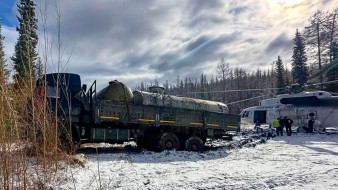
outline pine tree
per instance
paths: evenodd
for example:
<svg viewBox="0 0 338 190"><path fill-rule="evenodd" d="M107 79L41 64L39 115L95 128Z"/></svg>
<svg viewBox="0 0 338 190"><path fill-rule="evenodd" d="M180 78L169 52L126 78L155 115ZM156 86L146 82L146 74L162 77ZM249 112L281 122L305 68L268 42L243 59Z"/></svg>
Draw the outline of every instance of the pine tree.
<svg viewBox="0 0 338 190"><path fill-rule="evenodd" d="M295 82L302 83L306 81L308 77L308 72L306 63L307 61L305 50L304 40L301 34L297 28L296 32L295 37L293 40L294 46L293 46L292 65L292 75L295 81Z"/></svg>
<svg viewBox="0 0 338 190"><path fill-rule="evenodd" d="M277 61L275 63L276 67L275 65L275 70L276 76L275 74L276 80L276 84L277 86L275 87L280 88L285 88L284 72L284 68L282 60L280 56L278 55Z"/></svg>
<svg viewBox="0 0 338 190"><path fill-rule="evenodd" d="M1 32L2 32L1 24L2 20L0 17L0 84L4 84L2 83L8 78L9 72L6 68L7 65L6 64L4 49L3 43L4 37L3 37Z"/></svg>
<svg viewBox="0 0 338 190"><path fill-rule="evenodd" d="M40 78L42 77L44 72L43 67L42 61L40 57L37 59L36 68L37 77ZM155 81L156 83L156 78Z"/></svg>
<svg viewBox="0 0 338 190"><path fill-rule="evenodd" d="M16 30L18 31L19 35L18 41L15 46L15 53L11 58L14 63L14 67L16 71L15 78L19 82L28 78L29 77L36 77L36 68L35 63L37 56L36 48L38 41L38 36L36 32L37 28L37 19L35 13L35 6L33 0L20 0L17 6L19 14L17 18L19 22L19 26Z"/></svg>
<svg viewBox="0 0 338 190"><path fill-rule="evenodd" d="M201 88L200 88L202 93L201 94L201 99L205 99L205 94L204 93L205 89L205 85L204 80L205 82L204 75L202 72L200 82Z"/></svg>

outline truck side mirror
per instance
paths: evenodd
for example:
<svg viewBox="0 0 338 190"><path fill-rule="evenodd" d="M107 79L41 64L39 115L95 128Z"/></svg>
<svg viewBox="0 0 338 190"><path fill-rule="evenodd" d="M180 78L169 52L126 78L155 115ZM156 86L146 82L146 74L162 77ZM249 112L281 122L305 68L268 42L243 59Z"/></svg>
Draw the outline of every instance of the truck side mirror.
<svg viewBox="0 0 338 190"><path fill-rule="evenodd" d="M82 89L85 93L87 90L87 85L85 84L82 85Z"/></svg>

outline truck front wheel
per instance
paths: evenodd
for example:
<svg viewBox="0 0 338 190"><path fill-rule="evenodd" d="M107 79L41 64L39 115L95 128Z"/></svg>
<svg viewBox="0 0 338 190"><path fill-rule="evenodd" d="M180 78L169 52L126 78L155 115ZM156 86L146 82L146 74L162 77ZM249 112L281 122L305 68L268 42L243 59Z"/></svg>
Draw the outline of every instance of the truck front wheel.
<svg viewBox="0 0 338 190"><path fill-rule="evenodd" d="M176 149L177 151L180 147L180 143L178 138L175 134L170 132L165 132L161 137L159 141L159 146L161 150L171 150Z"/></svg>

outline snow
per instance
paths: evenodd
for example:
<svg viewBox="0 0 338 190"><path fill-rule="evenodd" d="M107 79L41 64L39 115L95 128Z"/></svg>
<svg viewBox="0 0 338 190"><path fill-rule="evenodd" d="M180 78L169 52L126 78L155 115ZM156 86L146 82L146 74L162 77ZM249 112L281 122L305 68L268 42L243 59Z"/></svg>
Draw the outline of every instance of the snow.
<svg viewBox="0 0 338 190"><path fill-rule="evenodd" d="M0 144L0 153L3 152L12 152L19 151L25 148L26 146L26 144L22 142L15 142L13 143L6 143Z"/></svg>
<svg viewBox="0 0 338 190"><path fill-rule="evenodd" d="M231 142L218 140L208 143L209 148L203 152L172 151L156 152L145 151L137 152L133 148L117 149L110 149L100 150L104 153L97 154L93 151L84 151L76 156L88 159L84 166L69 167L67 171L72 173L71 179L56 189L94 189L129 189L247 189L338 189L338 135L314 134L295 134L291 137L287 136L273 138L264 143L260 144L258 139L251 143L257 146L246 146L230 149L234 143L239 145L243 137L237 137Z"/></svg>

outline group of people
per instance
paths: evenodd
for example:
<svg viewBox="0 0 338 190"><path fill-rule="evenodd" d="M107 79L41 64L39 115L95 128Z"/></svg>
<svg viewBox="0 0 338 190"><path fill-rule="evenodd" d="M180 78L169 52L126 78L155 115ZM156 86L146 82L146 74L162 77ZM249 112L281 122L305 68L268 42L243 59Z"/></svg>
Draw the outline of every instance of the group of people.
<svg viewBox="0 0 338 190"><path fill-rule="evenodd" d="M276 135L279 136L279 135L283 136L283 131L284 127L286 128L287 136L291 136L292 132L291 129L293 122L293 120L289 118L286 115L283 119L282 117L276 119L274 122L274 128L276 128Z"/></svg>
<svg viewBox="0 0 338 190"><path fill-rule="evenodd" d="M294 121L286 116L284 118L280 117L275 120L273 126L274 124L274 128L276 128L276 135L279 136L279 135L283 136L283 130L285 126L287 134L290 137L292 132L291 129L293 122ZM313 117L311 117L308 122L308 126L307 127L303 126L302 129L307 133L312 133L314 132L314 128L317 132L324 132L325 130L326 129L321 126L321 122L319 120L315 120L315 118Z"/></svg>

